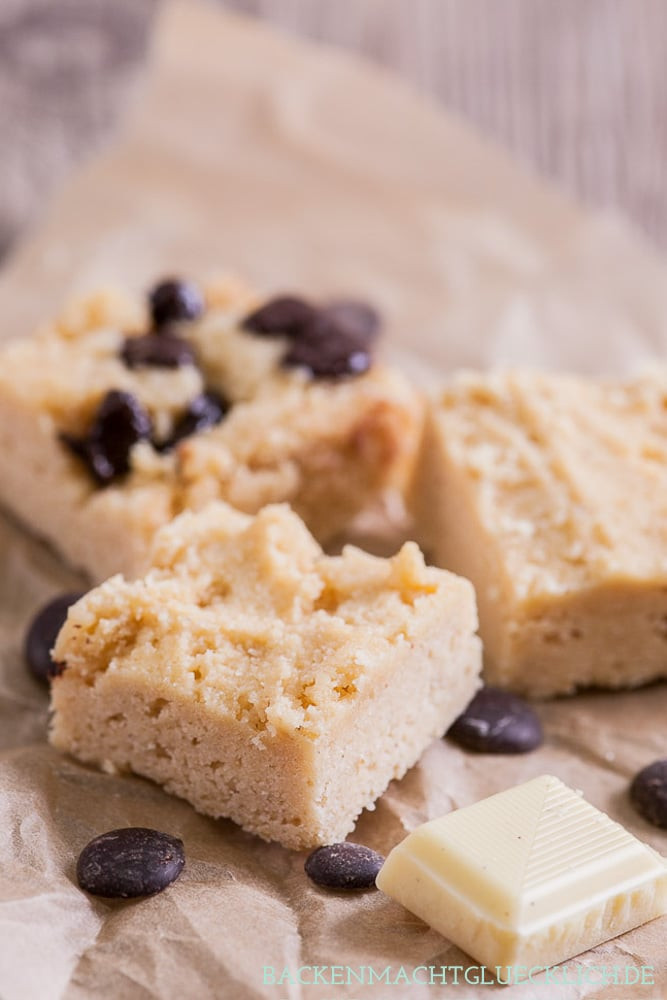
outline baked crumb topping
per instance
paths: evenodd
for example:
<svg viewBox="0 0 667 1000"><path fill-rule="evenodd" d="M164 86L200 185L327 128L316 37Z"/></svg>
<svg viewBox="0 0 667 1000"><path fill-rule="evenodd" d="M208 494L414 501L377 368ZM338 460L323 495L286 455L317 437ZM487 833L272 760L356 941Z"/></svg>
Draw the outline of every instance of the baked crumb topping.
<svg viewBox="0 0 667 1000"><path fill-rule="evenodd" d="M422 605L442 586L443 572L427 567L417 546L408 542L392 560L379 559L348 545L337 557L326 556L297 516L285 505L271 505L252 518L218 502L196 516L187 512L160 532L154 550L152 568L144 579L128 583L118 576L92 591L72 608L53 655L93 686L99 673L120 671L154 686L158 670L161 684L246 722L256 732L298 727L314 737L339 702L353 697L380 676L389 649L412 641L412 624L422 621ZM162 693L152 707L159 713Z"/></svg>
<svg viewBox="0 0 667 1000"><path fill-rule="evenodd" d="M454 459L477 484L479 511L485 525L502 539L507 567L517 593L564 593L613 574L639 578L667 572L667 418L667 370L656 367L629 381L586 381L585 390L579 377L516 371L485 374L461 373L438 400Z"/></svg>

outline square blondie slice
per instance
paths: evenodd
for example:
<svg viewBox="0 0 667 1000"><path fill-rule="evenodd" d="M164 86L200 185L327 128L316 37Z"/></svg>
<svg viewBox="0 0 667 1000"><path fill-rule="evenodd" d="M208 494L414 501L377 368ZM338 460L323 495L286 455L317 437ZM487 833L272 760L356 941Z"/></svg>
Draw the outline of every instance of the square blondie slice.
<svg viewBox="0 0 667 1000"><path fill-rule="evenodd" d="M536 698L571 692L584 686L631 687L667 675L667 371L658 367L634 379L613 382L521 371L456 375L431 406L412 501L420 542L437 564L471 579L476 589L485 654L485 677L490 682Z"/></svg>
<svg viewBox="0 0 667 1000"><path fill-rule="evenodd" d="M290 502L322 543L344 531L356 514L371 506L395 510L411 473L421 431L422 402L402 374L373 359L378 316L358 301L316 305L290 295L264 301L236 280L221 279L202 287L171 279L156 285L148 301L101 292L80 301L35 336L13 340L0 350L0 502L97 582L116 572L137 575L145 565L155 531L179 512L219 498L250 514L271 502Z"/></svg>
<svg viewBox="0 0 667 1000"><path fill-rule="evenodd" d="M253 518L217 501L198 513L186 512L157 534L150 572L142 579L128 582L118 575L93 590L71 608L52 655L63 671L52 683L52 744L86 762L150 777L210 816L230 818L258 836L298 849L339 841L349 833L362 809L370 808L392 778L400 778L460 713L478 688L481 665L474 593L470 582L426 565L416 543L409 542L391 559L381 559L348 545L339 557L325 556L298 516L285 505L270 505Z"/></svg>

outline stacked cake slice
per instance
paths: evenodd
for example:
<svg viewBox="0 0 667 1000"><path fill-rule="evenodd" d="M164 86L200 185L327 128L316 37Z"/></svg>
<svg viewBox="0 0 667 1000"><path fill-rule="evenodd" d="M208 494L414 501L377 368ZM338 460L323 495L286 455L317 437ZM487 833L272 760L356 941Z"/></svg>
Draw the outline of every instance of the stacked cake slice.
<svg viewBox="0 0 667 1000"><path fill-rule="evenodd" d="M322 542L343 531L357 512L402 493L408 479L421 428L421 398L400 373L373 360L379 317L361 302L339 301L316 306L292 295L261 302L239 283L223 279L202 290L188 282L169 280L155 286L147 304L100 293L82 301L34 337L13 341L0 352L0 501L97 582L118 571L134 576L145 567L155 531L182 510L199 508L218 498L252 514L269 502L289 501Z"/></svg>

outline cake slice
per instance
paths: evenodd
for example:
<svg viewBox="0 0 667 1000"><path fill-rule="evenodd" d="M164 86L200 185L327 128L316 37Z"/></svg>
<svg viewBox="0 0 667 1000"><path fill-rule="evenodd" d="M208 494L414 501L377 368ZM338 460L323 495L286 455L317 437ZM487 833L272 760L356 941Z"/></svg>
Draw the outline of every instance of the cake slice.
<svg viewBox="0 0 667 1000"><path fill-rule="evenodd" d="M290 295L263 301L238 282L226 278L201 289L189 282L169 280L155 286L148 302L99 293L81 301L34 337L14 340L0 350L0 502L97 582L118 571L135 576L144 567L156 529L184 509L196 509L219 498L250 514L270 502L289 501L323 543L344 530L358 512L401 496L411 471L421 429L421 400L400 373L372 360L379 320L373 310L358 301L316 305Z"/></svg>
<svg viewBox="0 0 667 1000"><path fill-rule="evenodd" d="M470 579L476 587L487 682L535 697L563 694L591 685L613 688L632 687L667 675L667 369L656 369L624 383L518 371L487 374L461 373L435 400L430 409L412 501L419 541L436 563Z"/></svg>
<svg viewBox="0 0 667 1000"><path fill-rule="evenodd" d="M86 762L150 777L210 816L231 818L247 830L296 849L343 840L363 808L370 808L392 778L402 777L433 739L442 735L467 704L479 685L481 657L473 589L469 582L426 565L415 543L409 542L391 559L376 558L348 545L336 558L325 555L296 514L285 505L270 505L253 518L217 501L199 513L185 512L157 534L150 570L144 578L129 582L116 575L72 606L52 654L62 673L52 681L52 744Z"/></svg>

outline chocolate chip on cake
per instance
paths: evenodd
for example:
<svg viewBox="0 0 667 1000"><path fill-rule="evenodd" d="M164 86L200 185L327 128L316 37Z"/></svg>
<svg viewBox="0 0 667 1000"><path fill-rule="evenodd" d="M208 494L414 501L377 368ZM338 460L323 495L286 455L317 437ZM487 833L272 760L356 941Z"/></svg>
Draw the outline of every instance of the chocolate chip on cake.
<svg viewBox="0 0 667 1000"><path fill-rule="evenodd" d="M449 729L447 736L466 749L482 753L510 754L523 753L534 749L542 743L543 737L541 721L533 709L522 699L503 690L488 686L478 691L468 706Z"/></svg>
<svg viewBox="0 0 667 1000"><path fill-rule="evenodd" d="M262 306L247 316L242 323L243 328L257 334L269 336L297 336L316 314L315 307L303 299L295 296L284 295L272 298Z"/></svg>
<svg viewBox="0 0 667 1000"><path fill-rule="evenodd" d="M310 879L320 886L342 890L357 890L374 888L376 877L385 860L383 856L363 845L347 841L318 848L311 853L306 860L304 868Z"/></svg>
<svg viewBox="0 0 667 1000"><path fill-rule="evenodd" d="M372 343L380 333L381 322L379 313L371 306L361 301L349 300L342 300L329 303L320 310L320 315L339 332L367 344Z"/></svg>
<svg viewBox="0 0 667 1000"><path fill-rule="evenodd" d="M66 434L61 434L61 439L71 451L83 460L98 483L107 484L129 472L129 458L131 449L138 441L150 438L152 427L150 417L133 394L117 390L111 390L104 397L86 437L79 438Z"/></svg>
<svg viewBox="0 0 667 1000"><path fill-rule="evenodd" d="M130 827L111 831L94 838L81 852L77 865L77 878L79 886L88 893L107 898L132 898L152 895L163 890L177 879L184 868L185 860L183 841L170 835L148 828L134 828Z"/></svg>
<svg viewBox="0 0 667 1000"><path fill-rule="evenodd" d="M213 391L208 391L196 397L191 401L185 412L175 424L171 437L161 445L161 450L168 450L181 440L215 425L221 421L229 409L229 403L219 394Z"/></svg>
<svg viewBox="0 0 667 1000"><path fill-rule="evenodd" d="M108 482L129 472L129 458L131 449L138 441L150 438L152 428L150 417L135 396L124 391L110 390L103 399L89 434L89 450L93 472L103 482Z"/></svg>
<svg viewBox="0 0 667 1000"><path fill-rule="evenodd" d="M372 360L369 350L359 340L337 331L333 325L326 330L327 325L321 316L309 327L309 333L294 341L281 362L287 367L301 367L307 369L312 376L326 378L335 378L364 374L371 366Z"/></svg>
<svg viewBox="0 0 667 1000"><path fill-rule="evenodd" d="M285 335L293 341L283 359L283 366L306 368L312 376L332 378L362 374L372 366L369 347L379 331L380 318L375 310L364 303L351 300L340 300L318 308L296 296L281 296L272 299L243 320L242 327L254 333L269 336Z"/></svg>
<svg viewBox="0 0 667 1000"><path fill-rule="evenodd" d="M175 368L196 363L195 353L192 345L172 332L163 332L125 338L120 357L129 368L148 367L154 367Z"/></svg>
<svg viewBox="0 0 667 1000"><path fill-rule="evenodd" d="M151 291L149 295L149 303L152 322L154 327L158 329L171 322L193 321L201 315L205 308L204 296L195 283L173 278L158 283Z"/></svg>
<svg viewBox="0 0 667 1000"><path fill-rule="evenodd" d="M635 776L630 787L630 799L634 806L641 816L649 822L658 827L667 829L667 758L657 760L644 768Z"/></svg>
<svg viewBox="0 0 667 1000"><path fill-rule="evenodd" d="M63 593L50 601L40 609L31 622L25 638L24 653L29 669L38 680L46 682L62 672L63 666L52 661L50 653L59 632L66 619L68 608L83 596L83 592Z"/></svg>
<svg viewBox="0 0 667 1000"><path fill-rule="evenodd" d="M316 307L299 296L283 295L273 298L247 316L242 322L242 327L254 333L269 336L298 336L303 329L317 313Z"/></svg>

